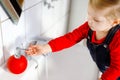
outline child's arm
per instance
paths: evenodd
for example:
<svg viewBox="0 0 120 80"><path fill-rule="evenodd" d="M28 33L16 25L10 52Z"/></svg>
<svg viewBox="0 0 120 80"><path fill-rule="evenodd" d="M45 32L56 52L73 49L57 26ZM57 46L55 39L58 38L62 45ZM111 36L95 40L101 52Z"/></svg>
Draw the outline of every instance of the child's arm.
<svg viewBox="0 0 120 80"><path fill-rule="evenodd" d="M51 41L48 42L48 43L50 46L52 50L52 52L56 52L70 47L81 41L83 39L87 37L88 36L88 32L90 28L89 29L88 22L85 22L84 24L75 29L71 32L68 33L64 35L51 40Z"/></svg>
<svg viewBox="0 0 120 80"><path fill-rule="evenodd" d="M48 45L50 44L45 44L43 45L30 45L26 51L25 52L26 54L31 55L46 54L48 53L53 51L52 50L50 46Z"/></svg>
<svg viewBox="0 0 120 80"><path fill-rule="evenodd" d="M53 51L51 52L59 51L66 48L70 47L75 44L81 40L86 37L89 29L88 23L86 21L85 23L74 30L73 31L66 34L57 38L53 39L52 40L47 43L49 44L41 45L32 45L25 51L28 55L43 54L47 53Z"/></svg>

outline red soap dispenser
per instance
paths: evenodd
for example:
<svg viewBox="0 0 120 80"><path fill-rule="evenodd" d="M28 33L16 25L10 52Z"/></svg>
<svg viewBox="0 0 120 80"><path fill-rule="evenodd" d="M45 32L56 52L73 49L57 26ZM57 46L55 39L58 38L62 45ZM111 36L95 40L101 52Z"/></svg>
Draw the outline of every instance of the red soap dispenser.
<svg viewBox="0 0 120 80"><path fill-rule="evenodd" d="M15 74L19 74L25 71L27 67L28 63L26 57L25 56L21 54L21 50L20 49L16 49L17 53L9 57L7 61L7 67L9 71Z"/></svg>

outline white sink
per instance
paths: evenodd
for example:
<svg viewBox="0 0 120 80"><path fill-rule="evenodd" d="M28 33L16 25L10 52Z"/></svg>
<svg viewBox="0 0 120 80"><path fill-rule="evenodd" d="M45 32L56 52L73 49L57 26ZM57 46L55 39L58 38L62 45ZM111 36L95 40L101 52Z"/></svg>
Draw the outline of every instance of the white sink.
<svg viewBox="0 0 120 80"><path fill-rule="evenodd" d="M19 74L14 74L9 71L6 66L6 63L3 64L0 68L0 80L40 80L39 77L39 75L38 74L40 74L40 70L41 72L44 65L44 60L45 62L44 58L46 58L42 55L38 55L40 56L26 56L28 61L28 65L27 68L23 73ZM39 43L43 43L47 42L44 40L40 40L42 41L37 41L37 45ZM38 69L39 69L39 73L38 73ZM34 42L33 40L32 42Z"/></svg>

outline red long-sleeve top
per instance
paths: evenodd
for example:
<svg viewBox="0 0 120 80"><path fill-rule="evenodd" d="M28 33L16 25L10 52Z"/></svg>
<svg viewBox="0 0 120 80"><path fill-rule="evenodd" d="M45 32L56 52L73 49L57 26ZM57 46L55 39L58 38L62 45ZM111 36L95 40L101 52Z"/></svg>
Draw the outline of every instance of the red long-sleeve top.
<svg viewBox="0 0 120 80"><path fill-rule="evenodd" d="M71 32L68 33L63 36L57 38L50 41L49 41L48 45L49 44L53 52L54 52L70 47L77 43L81 41L82 39L87 38L88 34L89 27L88 22L85 22L85 23L77 28ZM118 77L120 77L120 30L118 30L115 34L110 44L109 43L110 57L111 61L110 62L110 66L102 75L101 79L104 80L117 80ZM103 42L105 38L98 40L95 39L95 32L94 30L92 37L92 42L99 44Z"/></svg>

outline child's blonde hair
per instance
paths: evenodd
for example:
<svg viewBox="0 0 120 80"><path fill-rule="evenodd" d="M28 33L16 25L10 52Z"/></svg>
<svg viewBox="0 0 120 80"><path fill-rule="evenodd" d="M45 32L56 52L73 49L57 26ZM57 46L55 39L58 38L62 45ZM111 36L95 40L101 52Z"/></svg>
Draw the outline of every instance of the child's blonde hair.
<svg viewBox="0 0 120 80"><path fill-rule="evenodd" d="M96 9L102 10L105 9L110 8L110 9L109 13L105 13L107 14L104 16L109 17L113 19L120 19L120 0L89 0L89 5Z"/></svg>

